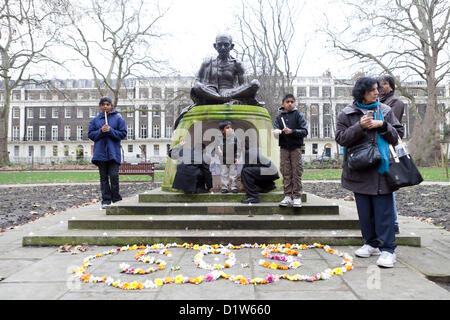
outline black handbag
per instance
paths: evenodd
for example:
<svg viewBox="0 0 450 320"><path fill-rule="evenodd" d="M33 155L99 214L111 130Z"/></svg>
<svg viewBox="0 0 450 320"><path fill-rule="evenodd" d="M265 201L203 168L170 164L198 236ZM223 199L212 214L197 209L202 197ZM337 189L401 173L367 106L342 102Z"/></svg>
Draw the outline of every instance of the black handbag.
<svg viewBox="0 0 450 320"><path fill-rule="evenodd" d="M360 144L350 148L349 147L346 153L347 155L347 164L350 170L364 170L372 167L379 164L381 160L381 155L376 144L372 142L368 142Z"/></svg>
<svg viewBox="0 0 450 320"><path fill-rule="evenodd" d="M415 165L412 158L407 151L405 146L399 137L399 143L404 150L404 155L399 157L397 153L394 149L392 145L389 145L390 153L391 151L392 156L389 160L389 172L384 172L388 185L394 190L404 187L417 185L421 183L423 179L419 171Z"/></svg>

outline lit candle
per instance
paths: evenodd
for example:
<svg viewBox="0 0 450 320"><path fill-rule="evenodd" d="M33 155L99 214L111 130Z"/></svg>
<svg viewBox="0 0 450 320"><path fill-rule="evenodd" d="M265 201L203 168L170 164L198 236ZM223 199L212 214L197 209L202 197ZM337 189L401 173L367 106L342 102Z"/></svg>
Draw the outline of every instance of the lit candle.
<svg viewBox="0 0 450 320"><path fill-rule="evenodd" d="M105 110L105 122L107 126L108 124L107 113Z"/></svg>
<svg viewBox="0 0 450 320"><path fill-rule="evenodd" d="M286 128L286 125L283 117L281 117L281 118L284 128Z"/></svg>

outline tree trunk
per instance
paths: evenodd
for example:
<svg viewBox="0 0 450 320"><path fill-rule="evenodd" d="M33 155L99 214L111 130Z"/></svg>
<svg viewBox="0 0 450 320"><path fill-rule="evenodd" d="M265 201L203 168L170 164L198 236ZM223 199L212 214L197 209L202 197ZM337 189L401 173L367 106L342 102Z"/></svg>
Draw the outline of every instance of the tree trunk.
<svg viewBox="0 0 450 320"><path fill-rule="evenodd" d="M440 129L439 125L441 122L441 113L438 109L437 104L437 93L435 81L435 74L432 72L427 75L427 103L425 115L422 123L416 122L414 126L414 129L411 140L409 144L411 153L416 163L421 166L434 166L439 165L440 153Z"/></svg>
<svg viewBox="0 0 450 320"><path fill-rule="evenodd" d="M9 162L8 145L8 124L9 116L11 91L6 84L5 93L5 102L1 111L0 112L0 166L8 165L10 161Z"/></svg>

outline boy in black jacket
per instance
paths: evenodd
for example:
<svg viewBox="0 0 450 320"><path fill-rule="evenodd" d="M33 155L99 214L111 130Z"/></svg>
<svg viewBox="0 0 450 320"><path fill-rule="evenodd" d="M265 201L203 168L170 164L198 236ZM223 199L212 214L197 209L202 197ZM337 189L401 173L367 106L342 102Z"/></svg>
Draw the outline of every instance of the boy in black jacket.
<svg viewBox="0 0 450 320"><path fill-rule="evenodd" d="M280 202L279 206L287 206L292 205L295 207L302 207L301 199L302 193L302 183L301 179L303 171L302 158L302 146L304 146L303 138L308 135L307 124L303 114L295 107L295 97L291 94L287 94L282 101L282 107L279 109L280 113L277 117L274 123L274 135L279 137L280 155L280 170L283 176L284 184L284 192L285 198Z"/></svg>

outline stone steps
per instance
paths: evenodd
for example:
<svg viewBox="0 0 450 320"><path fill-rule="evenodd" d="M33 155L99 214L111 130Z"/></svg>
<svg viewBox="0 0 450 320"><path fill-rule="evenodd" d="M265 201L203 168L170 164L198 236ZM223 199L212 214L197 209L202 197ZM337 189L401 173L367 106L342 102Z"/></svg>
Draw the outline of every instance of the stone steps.
<svg viewBox="0 0 450 320"><path fill-rule="evenodd" d="M332 200L324 199L311 194L305 195L302 208L279 207L278 202L284 195L275 192L262 195L263 202L249 205L240 203L238 197L245 198L244 194L214 194L188 195L164 192L159 189L140 195L137 199L127 199L111 206L104 210L99 210L97 205L85 210L80 210L77 215L68 220L67 227L63 224L23 237L23 246L38 246L71 244L108 245L121 245L184 242L201 244L284 243L312 243L316 242L331 245L352 245L359 246L364 243L359 228L359 222L356 212L345 207L341 208ZM421 237L400 235L396 237L396 245L420 246ZM191 196L199 202L192 202Z"/></svg>
<svg viewBox="0 0 450 320"><path fill-rule="evenodd" d="M284 229L270 230L170 230L166 229L154 230L60 230L48 231L30 236L23 237L23 246L42 246L71 244L108 245L115 245L119 246L131 244L178 243L217 244L219 243L226 244L231 243L236 245L246 243L305 243L310 244L315 242L335 246L353 245L358 246L363 243L360 231L344 229L336 230L320 230L314 229L310 230L300 229L288 230ZM415 237L399 235L396 239L396 245L420 246L420 237Z"/></svg>
<svg viewBox="0 0 450 320"><path fill-rule="evenodd" d="M138 203L127 203L108 206L106 210L106 215L178 215L176 214L188 215L192 214L197 215L231 214L242 215L268 215L272 214L293 215L339 215L339 206L331 204L305 203L301 208L287 207L281 207L276 203L267 202L254 204L248 204L225 202L186 203Z"/></svg>
<svg viewBox="0 0 450 320"><path fill-rule="evenodd" d="M225 230L229 229L240 230L248 230L255 229L264 230L287 229L355 229L359 230L359 221L356 219L343 219L336 215L274 215L252 215L250 216L234 215L156 215L147 217L141 215L119 216L111 216L105 217L104 214L100 214L82 220L78 219L68 221L68 229L75 229L91 230L100 229L143 229L147 230L154 229L193 230L211 229L212 230Z"/></svg>
<svg viewBox="0 0 450 320"><path fill-rule="evenodd" d="M167 203L165 202L174 203L194 203L217 202L229 202L240 203L240 201L248 197L242 192L236 194L232 193L221 194L220 192L211 194L190 194L167 192L162 191L159 187L146 193L140 194L138 198L140 203L145 203L160 202ZM261 202L279 202L285 197L282 191L273 191L272 192L260 194ZM302 194L302 201L307 203L307 194Z"/></svg>

